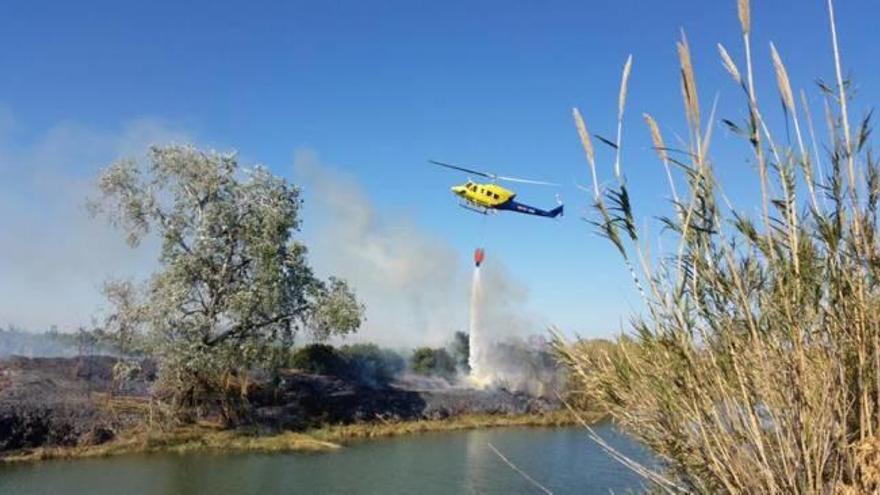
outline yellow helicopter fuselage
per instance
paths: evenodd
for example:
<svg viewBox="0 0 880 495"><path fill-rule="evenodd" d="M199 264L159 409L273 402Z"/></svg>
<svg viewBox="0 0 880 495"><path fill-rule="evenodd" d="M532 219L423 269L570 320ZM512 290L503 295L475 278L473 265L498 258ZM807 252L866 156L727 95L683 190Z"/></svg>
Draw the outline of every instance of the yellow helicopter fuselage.
<svg viewBox="0 0 880 495"><path fill-rule="evenodd" d="M452 192L466 201L476 206L487 208L496 208L512 200L517 194L495 183L476 183L469 180L466 184L459 185L451 188Z"/></svg>
<svg viewBox="0 0 880 495"><path fill-rule="evenodd" d="M563 213L563 206L557 197L558 206L550 210L546 210L533 206L515 201L516 193L501 186L495 182L489 183L478 183L468 180L466 183L451 187L451 191L465 202L461 206L482 214L495 213L499 211L509 211L524 214L552 218L560 217ZM497 180L502 180L535 184L550 185L555 184L538 181L495 175L450 164L431 160L430 162L436 165Z"/></svg>

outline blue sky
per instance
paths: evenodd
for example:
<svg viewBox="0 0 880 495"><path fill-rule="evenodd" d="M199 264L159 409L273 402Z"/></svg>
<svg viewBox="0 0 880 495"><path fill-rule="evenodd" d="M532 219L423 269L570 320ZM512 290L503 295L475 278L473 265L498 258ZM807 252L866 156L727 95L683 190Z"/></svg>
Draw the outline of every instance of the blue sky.
<svg viewBox="0 0 880 495"><path fill-rule="evenodd" d="M358 182L383 218L402 218L455 250L465 268L476 245L485 244L490 262L496 260L528 291L529 305L547 321L586 335L607 335L619 329L638 304L626 271L610 246L581 221L588 200L572 184L587 182L587 171L571 119L571 107L580 106L593 133L612 135L620 71L627 54L634 56L625 134L624 167L648 234L655 241L660 228L649 218L666 210L662 169L650 150L641 112L653 113L669 139L683 126L674 42L683 27L691 44L704 108L718 95L720 118L742 119L741 94L722 70L714 44L722 41L740 64L742 55L735 1L624 1L610 2L410 1L240 2L9 2L0 21L0 110L0 142L17 157L61 128L87 129L84 147L107 144L92 137L127 133L144 121L163 130L146 136L187 136L202 144L237 150L249 161L264 163L281 175L295 178L292 165L295 150L311 150L338 172ZM824 1L774 1L753 4L754 47L760 99L777 101L767 42L774 40L797 88L806 88L819 114L814 78L834 78ZM427 158L477 165L501 173L561 182L568 215L560 222L506 214L484 220L458 207L448 188L466 177L427 166ZM880 83L875 60L877 6L865 0L850 0L837 6L845 68L859 83L858 109L873 102ZM718 128L713 155L729 196L747 211L754 208L754 173L745 144ZM19 191L18 210L39 210L44 197L25 185L27 161L1 160L0 170L7 179L4 192ZM105 156L131 148L117 146L107 153L83 154L83 162L62 159L64 175L81 181L93 177ZM520 200L548 208L556 191L528 186L518 188ZM304 235L308 240L321 220L307 189ZM605 178L609 178L611 155L600 151Z"/></svg>

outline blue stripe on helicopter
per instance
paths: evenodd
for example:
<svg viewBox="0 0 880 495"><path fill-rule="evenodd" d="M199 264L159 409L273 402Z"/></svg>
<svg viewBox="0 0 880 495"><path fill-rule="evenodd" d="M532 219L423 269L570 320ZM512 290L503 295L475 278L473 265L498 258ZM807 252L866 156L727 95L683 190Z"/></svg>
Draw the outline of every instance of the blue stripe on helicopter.
<svg viewBox="0 0 880 495"><path fill-rule="evenodd" d="M508 210L526 214L554 218L562 214L564 206L561 205L549 211L527 205L510 200L495 207L500 210Z"/></svg>

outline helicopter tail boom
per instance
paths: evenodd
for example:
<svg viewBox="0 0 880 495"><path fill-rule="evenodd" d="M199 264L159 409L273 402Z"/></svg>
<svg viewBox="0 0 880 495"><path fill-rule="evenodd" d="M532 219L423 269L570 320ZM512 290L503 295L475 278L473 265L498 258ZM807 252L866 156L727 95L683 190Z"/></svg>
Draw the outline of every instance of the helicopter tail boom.
<svg viewBox="0 0 880 495"><path fill-rule="evenodd" d="M501 209L508 210L520 213L533 215L551 218L555 218L562 215L564 210L564 205L561 204L555 208L548 211L528 205L516 202L516 201L511 200L499 206L496 208Z"/></svg>

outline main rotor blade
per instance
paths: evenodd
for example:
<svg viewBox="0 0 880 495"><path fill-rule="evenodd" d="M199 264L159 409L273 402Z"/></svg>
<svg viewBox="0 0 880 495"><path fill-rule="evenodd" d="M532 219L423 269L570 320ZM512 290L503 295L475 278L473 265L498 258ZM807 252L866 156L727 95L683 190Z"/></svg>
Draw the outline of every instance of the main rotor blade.
<svg viewBox="0 0 880 495"><path fill-rule="evenodd" d="M433 160L429 160L429 162L436 165L461 171L488 178L494 180L501 180L513 182L540 185L555 186L560 186L556 183L535 180L512 177L500 176L491 173L483 172Z"/></svg>
<svg viewBox="0 0 880 495"><path fill-rule="evenodd" d="M560 186L560 184L549 182L518 178L501 176L496 176L497 179L512 182L531 184L539 185L556 186Z"/></svg>
<svg viewBox="0 0 880 495"><path fill-rule="evenodd" d="M454 165L433 160L429 160L430 163L440 166L461 171L488 178L493 179L499 178L496 175L488 173L478 171Z"/></svg>

